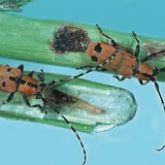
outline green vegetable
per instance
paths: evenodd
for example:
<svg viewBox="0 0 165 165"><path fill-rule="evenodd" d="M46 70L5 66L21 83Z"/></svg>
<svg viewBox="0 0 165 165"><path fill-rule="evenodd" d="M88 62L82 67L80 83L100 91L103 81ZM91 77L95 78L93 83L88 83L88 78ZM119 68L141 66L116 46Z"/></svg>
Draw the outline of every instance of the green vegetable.
<svg viewBox="0 0 165 165"><path fill-rule="evenodd" d="M85 52L67 52L63 54L60 54L54 51L52 44L54 40L54 36L57 31L63 26L68 25L76 27L84 30L87 34L91 42L92 41L107 41L98 31L94 26L85 25L73 23L69 23L64 21L54 21L31 19L13 15L9 15L6 13L0 13L0 48L1 46L0 52L0 56L3 57L23 60L49 64L65 66L76 67L86 64L92 64L92 62ZM147 37L137 36L140 40L141 50L139 60L146 56L150 53L156 52L165 48L165 40L157 39ZM136 43L131 34L116 32L108 30L104 31L111 36L117 43L133 52L136 46ZM160 67L165 67L165 61L164 52L157 57L149 61L149 63L155 66ZM158 76L158 80L165 81L165 73L162 73Z"/></svg>

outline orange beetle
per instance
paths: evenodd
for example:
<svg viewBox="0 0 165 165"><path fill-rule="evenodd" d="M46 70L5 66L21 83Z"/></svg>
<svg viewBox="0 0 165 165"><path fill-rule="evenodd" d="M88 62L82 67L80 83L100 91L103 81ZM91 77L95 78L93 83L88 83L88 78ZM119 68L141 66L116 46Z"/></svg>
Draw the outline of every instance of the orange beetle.
<svg viewBox="0 0 165 165"><path fill-rule="evenodd" d="M17 68L7 66L9 65L3 66L5 65L0 65L0 90L6 92L10 93L5 103L4 101L3 104L4 104L11 101L13 99L15 92L20 92L18 93L22 94L24 100L26 104L27 105L31 107L37 107L41 109L42 111L42 109L41 105L37 104L35 105L31 105L28 99L29 96L35 96L36 98L40 98L42 99L41 95L43 88L45 84L43 83L44 79L44 77L42 73L38 74L38 76L40 80L33 78L33 71L31 72L27 75L23 75L23 65L21 65Z"/></svg>
<svg viewBox="0 0 165 165"><path fill-rule="evenodd" d="M135 76L141 85L144 85L151 81L153 82L156 90L160 98L162 106L165 114L165 104L159 88L159 86L156 80L156 76L161 72L165 72L165 67L161 68L157 68L157 67L146 63L147 61L160 54L165 52L165 48L155 53L153 53L146 57L140 61L138 58L140 50L140 43L135 33L133 32L132 31L133 36L137 43L137 45L134 53L133 53L117 44L112 38L103 32L101 28L97 25L96 26L97 28L102 35L107 38L112 42L106 42L108 43L102 42L97 43L95 42L90 42L88 45L86 52L88 56L92 59L92 61L96 63L97 64L93 66L89 65L86 65L78 67L78 69L88 68L88 70L75 76L72 76L63 81L64 82L73 80L93 71L98 70L108 70L118 74L113 76L120 81L124 81L127 77L129 79L133 76ZM157 151L162 151L165 147L165 143L162 147L157 149ZM121 77L117 76L121 74Z"/></svg>
<svg viewBox="0 0 165 165"><path fill-rule="evenodd" d="M160 98L164 111L165 113L165 104L162 96L160 92L158 83L156 81L156 76L161 72L165 72L165 67L161 68L157 68L156 66L152 66L146 63L145 62L151 59L161 53L165 53L165 49L158 51L160 52L153 53L146 57L140 61L138 58L140 49L140 43L135 33L133 32L132 31L133 36L137 43L137 45L134 53L133 53L117 44L112 38L103 32L101 28L97 25L96 26L97 28L102 35L110 40L112 42L98 42L100 43L94 42L90 42L88 45L86 52L93 62L94 62L98 65L90 66L92 65L86 65L78 67L78 69L88 68L88 70L75 76L70 77L67 81L80 77L86 74L95 70L109 70L117 74L113 76L120 81L124 81L127 77L129 79L133 76L135 76L141 85L145 85L150 81L154 82L155 88ZM119 75L123 76L121 77L117 76Z"/></svg>
<svg viewBox="0 0 165 165"><path fill-rule="evenodd" d="M56 104L55 100L57 99L63 103L61 99L66 98L71 99L71 96L69 96L57 90L52 90L46 98L43 98L43 89L45 93L47 91L45 90L50 90L50 88L45 88L47 87L55 84L55 81L51 81L45 85L44 80L45 80L44 75L42 70L41 69L42 72L37 74L38 78L38 80L34 78L33 77L34 72L33 71L31 72L27 75L23 75L23 70L24 66L22 65L21 65L17 68L1 65L0 66L0 91L2 91L10 93L6 101L6 102L1 103L4 104L10 102L13 98L15 93L17 92L21 94L22 94L25 104L30 107L38 107L43 113L44 109L44 106L38 105L40 104L31 105L28 99L29 95L30 97L34 96L36 99L40 99L43 101L44 105L48 104L53 107L53 108L56 113L61 115L61 116L75 134L79 142L83 152L84 158L82 165L86 165L86 159L87 159L85 147L79 135L76 130L64 115L59 112L54 106L54 104ZM51 98L55 99L51 101L50 98Z"/></svg>

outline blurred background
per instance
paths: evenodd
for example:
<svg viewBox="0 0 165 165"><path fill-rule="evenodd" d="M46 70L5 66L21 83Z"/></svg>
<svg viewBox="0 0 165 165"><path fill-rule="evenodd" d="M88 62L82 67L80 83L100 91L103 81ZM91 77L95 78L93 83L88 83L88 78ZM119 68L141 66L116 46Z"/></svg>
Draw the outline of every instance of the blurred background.
<svg viewBox="0 0 165 165"><path fill-rule="evenodd" d="M134 119L128 123L120 127L115 128L107 132L90 134L80 133L81 136L86 147L88 156L87 165L122 165L120 164L135 165L156 165L154 164L163 165L165 160L165 150L161 152L156 152L155 149L161 146L165 140L165 123L163 110L153 84L150 83L145 86L141 86L134 78L120 82L114 79L111 74L106 74L93 72L83 77L85 79L125 88L133 93L137 101L138 106L138 110ZM59 20L63 20L80 23L95 25L96 23L105 28L117 31L126 32L130 33L134 31L139 35L150 36L165 39L165 24L163 19L165 16L164 8L165 4L164 0L151 1L147 0L104 0L100 1L88 0L79 1L73 0L62 0L58 1L52 0L34 0L33 2L23 8L23 12L17 14L24 16L41 19ZM14 121L0 118L0 164L5 165L81 165L82 157L81 149L74 134L71 130L34 123L28 122ZM17 66L21 63L25 65L26 70L38 70L42 69L47 72L65 74L65 69L46 65L34 64L24 62L2 59L0 59L2 64L9 64L13 66ZM165 84L159 82L161 90L165 100ZM78 72L70 68L69 73L74 75Z"/></svg>

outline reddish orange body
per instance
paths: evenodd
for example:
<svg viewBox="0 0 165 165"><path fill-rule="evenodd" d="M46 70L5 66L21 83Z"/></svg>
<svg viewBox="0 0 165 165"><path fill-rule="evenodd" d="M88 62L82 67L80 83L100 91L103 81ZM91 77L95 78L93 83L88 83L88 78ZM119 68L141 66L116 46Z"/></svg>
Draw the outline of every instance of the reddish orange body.
<svg viewBox="0 0 165 165"><path fill-rule="evenodd" d="M136 67L138 63L136 57L130 53L125 49L119 47L119 48L116 52L116 48L112 45L108 43L97 43L91 42L93 43L89 43L88 47L86 52L93 60L99 64L101 64L109 58L109 59L112 58L106 64L101 67L105 68L106 70L110 70L127 78L131 78L133 75L133 71ZM141 63L139 67L139 69L140 73L136 73L135 76L138 80L149 80L149 78L141 74L145 74L152 75L153 73L153 69L150 65L145 63ZM101 51L97 51L97 48L98 46Z"/></svg>
<svg viewBox="0 0 165 165"><path fill-rule="evenodd" d="M21 70L22 69L10 67L8 66L0 65L0 90L6 92L10 93L17 92L18 92L25 96L32 96L36 95L39 91L39 86L38 88L39 81L29 76L24 76Z"/></svg>
<svg viewBox="0 0 165 165"><path fill-rule="evenodd" d="M46 85L43 81L44 81L44 77L42 74L38 74L38 76L39 80L36 79L32 77L34 72L33 71L31 72L27 75L23 75L23 65L21 65L17 68L1 65L0 66L0 91L4 91L5 92L10 93L6 101L7 102L2 102L1 105L2 105L11 101L14 96L15 92L19 92L23 97L23 99L26 105L30 107L37 107L43 112L47 112L45 111L44 110L44 106L42 106L39 104L31 105L28 99L29 96L35 96L37 100L37 98L41 99L43 102L43 104L48 104L49 98L43 98L42 93L43 90ZM76 136L80 143L80 145L83 151L84 157L83 164L85 165L86 161L86 151L83 143L80 136L79 135L76 130L72 125L67 119L64 115L62 115L55 107L54 109L56 113L61 115L64 120L69 126L76 135ZM87 104L85 104L89 110L96 110L92 107L91 107ZM66 96L66 98L70 98L68 96L60 92L58 92L58 94L62 96ZM55 104L50 101L49 103L50 105ZM57 98L57 100L60 100L62 98ZM49 83L52 84L52 82ZM57 95L57 91L56 94Z"/></svg>
<svg viewBox="0 0 165 165"><path fill-rule="evenodd" d="M15 78L20 77L22 73L20 69L16 68L12 68L8 66L0 65L0 90L3 91L10 93L15 92L16 90L16 84L13 80L9 79L12 77Z"/></svg>
<svg viewBox="0 0 165 165"><path fill-rule="evenodd" d="M38 87L39 81L29 76L22 76L21 81L24 82L19 84L18 92L19 92L24 95L27 96L32 96L36 95L39 91Z"/></svg>
<svg viewBox="0 0 165 165"><path fill-rule="evenodd" d="M90 42L88 45L86 52L88 56L92 59L92 61L96 63L96 65L86 65L78 67L78 69L89 68L86 71L75 76L72 76L71 79L75 79L80 77L93 71L108 70L117 74L113 76L120 81L122 81L126 79L126 78L130 79L134 75L141 85L144 85L151 81L152 82L154 83L155 89L157 92L159 96L165 114L165 103L160 91L159 86L159 85L156 80L157 75L162 72L165 72L165 67L159 68L155 67L157 66L152 66L146 63L146 62L159 54L164 53L165 49L159 51L151 54L141 60L139 60L140 48L140 41L137 36L135 32L132 32L133 37L137 43L133 54L131 51L126 49L121 46L110 36L103 32L99 25L95 25L101 34L103 36L111 42ZM162 150L165 146L164 144L158 151ZM121 77L117 76L121 74Z"/></svg>
<svg viewBox="0 0 165 165"><path fill-rule="evenodd" d="M133 73L132 71L136 65L137 63L136 58L129 53L124 50L120 49L119 50L118 52L117 52L115 57L102 67L108 70L114 71L115 72L128 78L130 78L131 77ZM87 50L87 54L91 57L95 56L97 59L97 63L99 64L103 63L103 62L114 54L115 54L116 50L117 49L110 44L108 43L91 43L88 46ZM101 47L101 51L99 54L96 50L95 52L95 47L99 45Z"/></svg>

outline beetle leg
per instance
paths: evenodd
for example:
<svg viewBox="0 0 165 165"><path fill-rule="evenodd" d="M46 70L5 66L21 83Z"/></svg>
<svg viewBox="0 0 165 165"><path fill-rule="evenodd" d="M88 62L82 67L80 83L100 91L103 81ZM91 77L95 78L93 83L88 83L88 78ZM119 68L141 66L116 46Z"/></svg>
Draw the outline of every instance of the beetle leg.
<svg viewBox="0 0 165 165"><path fill-rule="evenodd" d="M3 104L7 104L8 103L13 99L15 92L12 92L12 94L11 92L5 102L1 103Z"/></svg>
<svg viewBox="0 0 165 165"><path fill-rule="evenodd" d="M158 75L160 72L165 72L165 67L161 68L159 68L155 67L154 73L155 71Z"/></svg>
<svg viewBox="0 0 165 165"><path fill-rule="evenodd" d="M138 58L140 50L140 42L138 38L137 37L136 33L134 32L132 32L133 36L137 43L134 55L137 59Z"/></svg>
<svg viewBox="0 0 165 165"><path fill-rule="evenodd" d="M75 68L78 70L81 69L88 69L93 67L95 66L87 65L83 65Z"/></svg>
<svg viewBox="0 0 165 165"><path fill-rule="evenodd" d="M11 101L13 99L15 92L11 92L13 93L10 93L6 101L7 103Z"/></svg>
<svg viewBox="0 0 165 165"><path fill-rule="evenodd" d="M158 94L161 101L162 107L163 105L164 115L165 113L165 105L164 100L161 94L159 86L154 76L152 75L147 74L143 73L140 73L143 75L149 78L150 78L150 79L154 84L156 90ZM165 69L165 68L162 68L163 72ZM140 81L139 80L139 82L140 82Z"/></svg>
<svg viewBox="0 0 165 165"><path fill-rule="evenodd" d="M161 68L158 70L161 72L165 72L165 67Z"/></svg>
<svg viewBox="0 0 165 165"><path fill-rule="evenodd" d="M151 80L154 82L155 88L160 98L161 102L163 106L164 112L165 114L165 104L162 96L160 91L159 86L155 79Z"/></svg>
<svg viewBox="0 0 165 165"><path fill-rule="evenodd" d="M153 76L155 76L159 74L161 72L165 72L165 67L161 68L159 68L155 67L153 71Z"/></svg>
<svg viewBox="0 0 165 165"><path fill-rule="evenodd" d="M54 80L49 82L45 85L50 86L54 85L59 82Z"/></svg>
<svg viewBox="0 0 165 165"><path fill-rule="evenodd" d="M165 144L159 148L156 149L156 151L161 151L165 148Z"/></svg>
<svg viewBox="0 0 165 165"><path fill-rule="evenodd" d="M113 77L117 79L119 81L123 81L127 78L123 76L121 77L118 76L118 75L113 75Z"/></svg>
<svg viewBox="0 0 165 165"><path fill-rule="evenodd" d="M25 95L22 95L24 101L26 105L32 108L35 107L39 108L41 112L45 112L46 114L46 112L43 107L39 104L31 105L28 99Z"/></svg>
<svg viewBox="0 0 165 165"><path fill-rule="evenodd" d="M104 71L104 68L103 68L99 65L95 66L91 66L91 68L90 68L84 72L76 75L74 76L70 76L60 80L59 79L55 85L56 86L57 86L61 85L65 83L73 80L83 76L91 72L95 71L99 71L101 69L102 70L103 69Z"/></svg>
<svg viewBox="0 0 165 165"><path fill-rule="evenodd" d="M45 75L43 69L41 69L41 72L37 74L38 77L40 81L44 82L45 80Z"/></svg>
<svg viewBox="0 0 165 165"><path fill-rule="evenodd" d="M110 40L114 47L117 47L119 45L115 42L116 41L111 38L111 37L104 33L100 26L97 24L96 23L96 27L102 35Z"/></svg>
<svg viewBox="0 0 165 165"><path fill-rule="evenodd" d="M59 82L55 85L57 86L62 85L62 84L67 82L70 81L71 81L80 77L91 72L96 71L101 71L99 70L103 71L107 70L103 68L103 66L110 62L112 59L113 61L113 59L116 55L117 54L113 54L113 55L108 57L104 62L99 64L99 65L94 66L90 66L90 68L84 72L79 74L75 76L71 76L64 79L59 80Z"/></svg>
<svg viewBox="0 0 165 165"><path fill-rule="evenodd" d="M146 81L139 80L139 83L142 85L146 85L149 81L150 80Z"/></svg>
<svg viewBox="0 0 165 165"><path fill-rule="evenodd" d="M8 103L13 99L15 92L11 93L10 93L7 99L5 100L7 101L2 102L0 105L0 106Z"/></svg>
<svg viewBox="0 0 165 165"><path fill-rule="evenodd" d="M19 65L17 68L21 70L23 73L24 67L24 65Z"/></svg>

